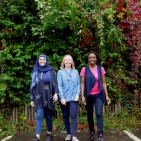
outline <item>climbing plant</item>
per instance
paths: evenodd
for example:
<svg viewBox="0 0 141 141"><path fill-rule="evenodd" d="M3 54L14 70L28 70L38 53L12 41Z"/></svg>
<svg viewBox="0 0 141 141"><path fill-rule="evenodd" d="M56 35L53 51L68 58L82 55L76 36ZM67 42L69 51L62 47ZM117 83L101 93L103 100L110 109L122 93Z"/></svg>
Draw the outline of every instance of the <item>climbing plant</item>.
<svg viewBox="0 0 141 141"><path fill-rule="evenodd" d="M62 58L66 54L71 54L74 59L76 68L80 71L83 66L87 64L87 53L91 50L96 51L99 55L101 59L101 65L103 65L107 73L106 77L109 95L113 100L122 102L126 94L127 98L130 94L129 88L131 84L135 84L135 81L131 80L129 73L135 70L129 68L134 66L129 64L131 60L130 57L131 50L129 48L126 35L123 31L122 27L126 18L120 18L120 13L127 13L131 16L132 11L129 7L125 7L125 9L119 9L119 1L114 2L110 0L60 0L29 0L19 0L21 1L11 0L8 1L4 0L0 4L0 41L1 39L0 48L1 65L0 86L0 103L6 103L15 105L29 103L29 97L30 75L37 57L41 53L46 53L49 58L49 62L58 72ZM134 46L138 44L137 40L134 40ZM131 28L131 34L136 33ZM136 19L140 18L138 13ZM139 35L139 28L138 33Z"/></svg>
<svg viewBox="0 0 141 141"><path fill-rule="evenodd" d="M129 59L127 59L130 64L129 66L130 72L130 76L129 74L130 79L135 80L136 80L138 85L132 85L131 89L130 90L132 93L133 94L139 95L140 94L140 90L138 86L140 86L141 81L141 77L140 73L141 69L141 63L140 65L141 59L141 38L141 12L140 1L136 0L132 0L126 1L119 0L118 2L117 0L117 12L116 14L117 22L116 24L122 29L122 33L124 34L126 46L128 47Z"/></svg>

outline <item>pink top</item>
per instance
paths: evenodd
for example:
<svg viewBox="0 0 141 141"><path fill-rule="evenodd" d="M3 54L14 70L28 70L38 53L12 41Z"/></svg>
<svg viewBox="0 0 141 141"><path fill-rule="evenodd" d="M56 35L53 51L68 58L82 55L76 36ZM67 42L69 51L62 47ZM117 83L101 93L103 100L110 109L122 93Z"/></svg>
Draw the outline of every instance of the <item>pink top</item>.
<svg viewBox="0 0 141 141"><path fill-rule="evenodd" d="M91 71L95 77L96 81L96 83L92 89L90 93L90 95L94 95L100 93L99 84L98 77L98 73L97 66L94 68L90 68ZM80 75L81 76L85 77L85 68L84 66L81 70ZM102 75L105 74L106 74L105 69L102 67L101 66Z"/></svg>

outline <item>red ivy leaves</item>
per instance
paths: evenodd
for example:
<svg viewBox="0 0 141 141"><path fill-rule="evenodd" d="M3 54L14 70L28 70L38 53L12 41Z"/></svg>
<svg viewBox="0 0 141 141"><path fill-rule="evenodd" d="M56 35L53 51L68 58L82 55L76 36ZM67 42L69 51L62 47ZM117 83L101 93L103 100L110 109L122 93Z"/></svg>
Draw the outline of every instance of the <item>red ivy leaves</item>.
<svg viewBox="0 0 141 141"><path fill-rule="evenodd" d="M117 7L117 13L116 15L118 22L119 20L118 24L122 29L123 33L125 37L126 43L129 48L131 53L130 54L131 63L132 61L131 67L133 71L137 71L141 61L141 28L141 7L139 7L138 2L140 1L136 0L131 0L125 3L123 0L118 0L116 1L118 6Z"/></svg>
<svg viewBox="0 0 141 141"><path fill-rule="evenodd" d="M82 33L81 41L77 44L83 47L81 48L89 47L91 45L93 37L92 33Z"/></svg>

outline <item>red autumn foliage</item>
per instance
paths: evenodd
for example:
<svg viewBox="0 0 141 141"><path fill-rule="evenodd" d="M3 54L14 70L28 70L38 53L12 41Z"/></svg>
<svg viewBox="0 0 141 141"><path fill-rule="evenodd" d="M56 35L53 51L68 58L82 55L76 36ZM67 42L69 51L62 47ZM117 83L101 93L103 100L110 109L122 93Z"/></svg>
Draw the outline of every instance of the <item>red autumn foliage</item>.
<svg viewBox="0 0 141 141"><path fill-rule="evenodd" d="M137 0L130 0L127 2L126 3L122 0L118 0L116 1L118 6L117 7L117 16L121 11L122 13L124 12L124 15L122 19L119 19L116 15L118 23L117 25L122 28L123 33L125 37L126 43L130 51L131 69L132 71L136 72L138 70L141 60L141 27L141 8L138 4L139 1ZM123 11L123 9L127 9L125 10Z"/></svg>
<svg viewBox="0 0 141 141"><path fill-rule="evenodd" d="M35 120L31 120L30 123L31 126L35 126Z"/></svg>
<svg viewBox="0 0 141 141"><path fill-rule="evenodd" d="M89 47L90 46L92 42L93 36L92 34L87 34L89 35L82 34L82 36L81 41L76 45L82 46L82 48Z"/></svg>

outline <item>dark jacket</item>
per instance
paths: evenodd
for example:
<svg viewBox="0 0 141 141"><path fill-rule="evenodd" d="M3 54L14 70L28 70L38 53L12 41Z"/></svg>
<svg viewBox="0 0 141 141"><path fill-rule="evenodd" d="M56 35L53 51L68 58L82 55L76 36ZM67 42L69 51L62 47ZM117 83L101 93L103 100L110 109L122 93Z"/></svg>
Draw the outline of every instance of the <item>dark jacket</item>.
<svg viewBox="0 0 141 141"><path fill-rule="evenodd" d="M35 110L37 108L43 108L48 107L46 108L52 109L54 108L53 101L53 96L56 92L58 95L58 86L56 72L53 70L51 70L47 72L42 72L45 73L49 73L50 77L51 77L51 81L49 82L47 82L43 80L41 80L41 74L42 73L38 72L37 77L38 81L36 83L35 87L33 87L30 93L30 100L33 101L34 101Z"/></svg>

